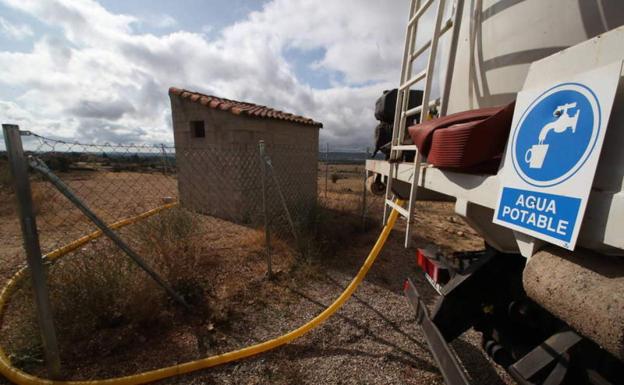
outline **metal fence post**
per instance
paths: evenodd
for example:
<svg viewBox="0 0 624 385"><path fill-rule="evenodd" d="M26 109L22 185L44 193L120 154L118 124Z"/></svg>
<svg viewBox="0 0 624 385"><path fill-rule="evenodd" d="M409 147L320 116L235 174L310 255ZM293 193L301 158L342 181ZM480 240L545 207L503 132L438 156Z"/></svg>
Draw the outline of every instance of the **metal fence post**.
<svg viewBox="0 0 624 385"><path fill-rule="evenodd" d="M295 225L287 203L282 191L281 187L275 172L275 169L269 156L265 153L263 157L263 160L266 166L268 166L268 170L270 173L283 209L292 232L292 234L296 244L299 244L299 238L297 229Z"/></svg>
<svg viewBox="0 0 624 385"><path fill-rule="evenodd" d="M267 262L267 272L268 278L272 278L272 269L271 248L270 235L269 222L270 224L269 215L267 201L267 183L266 179L267 169L265 161L265 144L263 140L259 140L259 148L261 168L262 196L262 203L264 219L265 237L266 252Z"/></svg>
<svg viewBox="0 0 624 385"><path fill-rule="evenodd" d="M46 270L43 264L36 223L36 218L33 211L31 189L28 173L27 161L24 154L18 125L2 124L5 144L13 180L14 190L17 198L18 210L26 255L32 282L37 314L48 373L51 378L56 379L60 377L60 359L56 334L53 319L46 279Z"/></svg>

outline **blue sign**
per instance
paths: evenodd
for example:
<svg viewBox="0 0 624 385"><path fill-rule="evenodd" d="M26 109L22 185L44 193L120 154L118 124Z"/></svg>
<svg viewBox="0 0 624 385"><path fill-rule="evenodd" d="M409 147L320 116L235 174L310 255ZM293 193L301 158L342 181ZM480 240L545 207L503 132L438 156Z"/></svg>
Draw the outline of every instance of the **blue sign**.
<svg viewBox="0 0 624 385"><path fill-rule="evenodd" d="M538 192L505 187L502 192L497 219L558 239L565 242L570 242L573 234L577 216L581 203L581 199Z"/></svg>
<svg viewBox="0 0 624 385"><path fill-rule="evenodd" d="M593 91L584 85L577 83L562 83L548 90L535 99L522 114L513 138L512 153L513 166L520 177L527 183L534 186L545 187L556 185L568 179L578 171L589 157L594 149L597 141L601 122L601 115L599 102Z"/></svg>
<svg viewBox="0 0 624 385"><path fill-rule="evenodd" d="M574 251L583 221L599 158L622 69L623 62L619 61L568 77L566 82L556 83L540 83L552 75L538 73L541 61L532 65L525 90L518 92L510 135L506 148L502 167L497 176L499 184L499 195L493 219L495 223L531 237L523 240L517 236L520 251L528 256L535 251L536 244L531 242L531 238L537 238ZM569 63L560 63L565 67Z"/></svg>

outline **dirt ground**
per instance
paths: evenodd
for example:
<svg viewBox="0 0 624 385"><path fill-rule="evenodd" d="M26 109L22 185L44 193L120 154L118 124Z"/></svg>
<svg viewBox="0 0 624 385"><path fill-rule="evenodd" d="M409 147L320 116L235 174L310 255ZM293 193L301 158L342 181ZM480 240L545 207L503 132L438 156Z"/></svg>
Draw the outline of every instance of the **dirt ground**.
<svg viewBox="0 0 624 385"><path fill-rule="evenodd" d="M333 254L315 256L312 264L302 261L286 242L276 241L274 262L277 273L274 280L266 280L262 232L210 217L204 218L203 228L211 257L203 267L214 290L215 301L224 303L226 318L217 324L204 324L205 333L197 333L198 325L173 327L166 333L145 336L143 343L108 356L85 357L80 363L64 365L70 377L83 379L128 374L224 352L276 337L299 326L314 317L336 298L356 273L378 235L382 206L382 200L368 195L366 207L367 220L362 220L362 166L330 165L326 190L324 165L319 167L319 197L324 207L346 223L336 232L340 239ZM435 294L415 265L415 250L403 248L404 223L400 220L375 265L355 294L338 313L317 329L289 345L250 359L162 381L167 384L443 384L443 380L428 350L426 342L402 293L404 278L411 277L430 306L435 299ZM453 212L453 204L448 202L419 202L417 209L415 247L422 247L433 244L445 251L482 249L484 241ZM111 211L110 220L144 211L175 191L175 180L159 175L140 175L145 185L137 191L120 191L112 201L98 201L95 196L87 199L100 207L102 216ZM471 331L452 343L474 384L512 384L504 371L493 366L480 348L480 336ZM74 224L81 220L79 214L69 212L62 202L43 193L45 202L55 202L58 207L41 211L42 243L46 250L65 239L69 241L80 235ZM0 211L0 239L2 243L0 277L4 282L23 260L18 223L8 202L10 197L2 195ZM95 173L65 176L69 183L88 191L108 190L119 192L115 177L137 181L136 173ZM73 221L71 227L61 225Z"/></svg>
<svg viewBox="0 0 624 385"><path fill-rule="evenodd" d="M148 174L128 172L90 172L79 171L58 174L70 188L79 193L79 197L103 219L109 223L141 213L163 204L163 197L176 197L176 180L172 177L159 174ZM35 210L42 253L46 253L96 229L80 211L73 206L49 184L36 178L32 178L33 205ZM0 188L0 243L3 247L0 251L0 279L3 280L9 277L24 261L20 228L15 206L15 197L6 189Z"/></svg>

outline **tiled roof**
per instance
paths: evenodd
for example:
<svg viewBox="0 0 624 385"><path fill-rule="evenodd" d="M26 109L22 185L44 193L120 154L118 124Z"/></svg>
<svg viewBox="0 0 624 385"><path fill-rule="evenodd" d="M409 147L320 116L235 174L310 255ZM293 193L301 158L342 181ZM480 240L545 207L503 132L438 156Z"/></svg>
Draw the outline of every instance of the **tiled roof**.
<svg viewBox="0 0 624 385"><path fill-rule="evenodd" d="M305 117L281 111L268 107L245 102L236 101L203 94L173 87L169 88L169 96L174 95L183 98L210 108L228 111L235 115L244 115L252 117L283 120L318 127L322 127L322 123L313 120Z"/></svg>

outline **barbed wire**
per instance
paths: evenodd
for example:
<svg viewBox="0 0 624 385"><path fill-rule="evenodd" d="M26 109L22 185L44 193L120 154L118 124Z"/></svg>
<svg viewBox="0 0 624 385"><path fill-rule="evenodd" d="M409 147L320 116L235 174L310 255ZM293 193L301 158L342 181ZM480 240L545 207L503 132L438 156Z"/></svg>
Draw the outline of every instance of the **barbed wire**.
<svg viewBox="0 0 624 385"><path fill-rule="evenodd" d="M108 147L131 148L161 148L163 147L173 149L176 147L171 143L155 143L151 144L141 143L112 143L108 142L100 143L87 143L75 140L69 140L41 135L31 131L22 131L23 135L39 139L43 143L50 144L77 145L87 147ZM346 146L334 145L329 142L325 142L320 147L318 152L324 153L328 148L330 152L351 153L371 153L372 146Z"/></svg>
<svg viewBox="0 0 624 385"><path fill-rule="evenodd" d="M85 148L104 148L108 147L113 148L124 148L157 149L175 149L174 144L156 143L152 144L118 143L111 143L107 142L101 143L86 143L75 140L71 141L63 139L47 137L30 131L22 131L22 136L35 138L39 140L41 146L48 146L53 149L58 145L71 146L79 146Z"/></svg>

